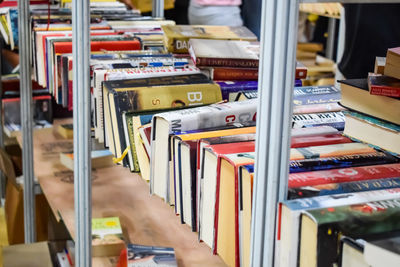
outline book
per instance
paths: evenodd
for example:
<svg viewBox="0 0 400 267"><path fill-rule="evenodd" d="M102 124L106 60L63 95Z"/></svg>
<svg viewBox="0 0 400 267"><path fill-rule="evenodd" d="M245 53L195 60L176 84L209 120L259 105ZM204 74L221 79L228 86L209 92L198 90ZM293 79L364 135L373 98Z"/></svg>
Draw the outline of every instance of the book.
<svg viewBox="0 0 400 267"><path fill-rule="evenodd" d="M329 157L350 155L355 154L370 153L375 152L375 149L365 144L353 142L354 143L345 143L326 145L305 147L295 148L291 148L290 153L290 160L297 160L317 158L325 158Z"/></svg>
<svg viewBox="0 0 400 267"><path fill-rule="evenodd" d="M322 135L329 134L338 134L339 132L336 128L329 126L314 126L316 127L304 128L292 128L291 131L291 137L306 136Z"/></svg>
<svg viewBox="0 0 400 267"><path fill-rule="evenodd" d="M247 80L245 81L254 80L254 81L258 80L258 68L250 68L228 67L202 67L201 69L204 73L208 73L209 76L214 80Z"/></svg>
<svg viewBox="0 0 400 267"><path fill-rule="evenodd" d="M385 189L398 188L400 187L400 178L383 178L379 179L370 180L362 181L353 181L341 183L335 183L302 187L296 188L289 188L288 193L288 199L302 198L329 195L348 193L363 191L368 191Z"/></svg>
<svg viewBox="0 0 400 267"><path fill-rule="evenodd" d="M234 40L257 41L257 37L249 30L243 26L239 26L235 27L233 26L189 25L163 25L162 27L164 34L164 44L169 52L178 53L188 53L189 44L188 43L189 39L199 38L202 39L211 39Z"/></svg>
<svg viewBox="0 0 400 267"><path fill-rule="evenodd" d="M352 167L368 165L375 165L391 163L395 163L399 161L399 159L393 156L388 153L377 151L375 151L370 153L354 154L322 158L314 158L298 160L294 160L290 161L290 173L293 173L311 171L339 168Z"/></svg>
<svg viewBox="0 0 400 267"><path fill-rule="evenodd" d="M338 243L340 235L347 235L353 238L361 238L368 235L400 230L399 215L399 211L400 203L398 199L391 199L391 200L368 202L356 205L348 205L332 208L326 208L306 211L302 214L300 231L301 237L300 239L299 266L330 266L336 262L338 257Z"/></svg>
<svg viewBox="0 0 400 267"><path fill-rule="evenodd" d="M122 228L118 217L109 217L105 218L92 218L92 253L94 257L103 256L119 256L122 250L126 248L123 236Z"/></svg>
<svg viewBox="0 0 400 267"><path fill-rule="evenodd" d="M207 66L216 67L230 67L253 68L258 68L259 60L259 52L260 46L258 42L223 40L197 39L189 39L189 52L193 61L197 67Z"/></svg>
<svg viewBox="0 0 400 267"><path fill-rule="evenodd" d="M195 74L191 75L169 76L158 78L107 81L103 83L103 106L105 106L105 124L108 128L108 139L111 145L110 149L117 158L121 156L126 147L125 139L123 137L122 112L125 111L129 112L141 110L147 110L162 109L192 105L201 105L215 103L221 101L221 93L219 87L201 74Z"/></svg>
<svg viewBox="0 0 400 267"><path fill-rule="evenodd" d="M238 179L239 203L239 246L241 265L246 267L250 266L250 253L251 231L252 204L253 192L254 169L254 165L245 165L239 167L238 175L239 175Z"/></svg>
<svg viewBox="0 0 400 267"><path fill-rule="evenodd" d="M218 215L217 210L219 209L217 200L218 200L220 191L219 182L219 175L216 174L220 169L221 159L223 154L243 153L254 152L255 147L253 142L243 142L234 146L227 144L215 144L205 148L204 151L203 161L201 169L201 180L199 214L199 240L204 241L216 253L216 245L217 231L216 218Z"/></svg>
<svg viewBox="0 0 400 267"><path fill-rule="evenodd" d="M127 267L141 267L145 266L149 267L164 266L177 266L174 249L169 247L148 246L133 244L127 244Z"/></svg>
<svg viewBox="0 0 400 267"><path fill-rule="evenodd" d="M236 122L245 123L256 120L257 101L250 100L250 101L235 102L223 103L171 112L157 114L153 118L152 123L151 146L151 159L150 185L151 193L160 196L168 201L169 197L167 191L167 183L169 180L169 171L168 159L170 154L169 145L169 134L190 130L208 128L228 125Z"/></svg>
<svg viewBox="0 0 400 267"><path fill-rule="evenodd" d="M338 103L334 102L333 103L315 104L295 106L293 106L293 114L299 114L318 113L335 112L347 110L346 109Z"/></svg>
<svg viewBox="0 0 400 267"><path fill-rule="evenodd" d="M247 152L249 153L227 154L221 156L220 168L218 173L217 186L216 210L215 211L216 216L215 227L216 242L215 246L217 254L230 266L240 266L239 235L239 212L238 174L238 167L242 165L248 165L254 163L255 152Z"/></svg>
<svg viewBox="0 0 400 267"><path fill-rule="evenodd" d="M288 187L291 188L305 186L322 185L326 184L346 182L353 181L362 181L385 178L391 178L400 177L400 163L392 163L394 164L389 164L366 166L347 168L335 169L316 171L297 173L293 173L289 174Z"/></svg>
<svg viewBox="0 0 400 267"><path fill-rule="evenodd" d="M328 134L326 135L322 135L302 136L292 137L291 140L291 148L307 147L316 146L327 145L345 143L352 143L351 139L350 139L346 137L341 134Z"/></svg>
<svg viewBox="0 0 400 267"><path fill-rule="evenodd" d="M183 222L192 227L193 231L197 231L198 227L199 209L201 184L200 177L200 166L202 158L202 149L205 145L216 142L227 143L237 142L254 141L256 128L254 127L245 127L242 125L236 125L227 130L227 127L203 130L199 132L184 134L177 134L172 137L171 146L172 170L170 172L170 187L175 184L175 194L170 192L170 195L175 195L176 213L181 215ZM183 207L186 207L186 212L183 212ZM185 204L184 206L179 205L181 202ZM185 194L190 194L190 198ZM181 201L180 196L184 196ZM191 202L191 206L187 205Z"/></svg>
<svg viewBox="0 0 400 267"><path fill-rule="evenodd" d="M345 124L345 117L342 111L336 112L317 113L303 114L294 114L292 117L292 128L300 128L320 126L331 126L338 129L339 131L343 131Z"/></svg>
<svg viewBox="0 0 400 267"><path fill-rule="evenodd" d="M295 106L318 104L335 103L341 101L341 90L334 86L305 86L301 87L295 87L293 93L293 102Z"/></svg>
<svg viewBox="0 0 400 267"><path fill-rule="evenodd" d="M364 245L364 258L366 263L370 266L397 266L400 262L400 236L395 234L382 239L367 241Z"/></svg>
<svg viewBox="0 0 400 267"><path fill-rule="evenodd" d="M384 70L386 63L386 57L376 57L375 62L374 68L374 72L375 74L379 74L384 75Z"/></svg>
<svg viewBox="0 0 400 267"><path fill-rule="evenodd" d="M387 50L385 67L384 70L384 74L388 76L400 79L400 68L399 70L400 64L400 47L395 47L397 48L391 48Z"/></svg>
<svg viewBox="0 0 400 267"><path fill-rule="evenodd" d="M235 100L237 96L240 92L254 91L257 90L258 86L258 82L256 81L217 81L216 83L220 86L222 97L222 99L231 102Z"/></svg>
<svg viewBox="0 0 400 267"><path fill-rule="evenodd" d="M113 157L113 156L109 150L95 150L91 151L91 167L94 169L114 166ZM73 152L69 152L65 153L60 153L60 162L66 167L71 170L74 170L74 157Z"/></svg>
<svg viewBox="0 0 400 267"><path fill-rule="evenodd" d="M135 134L134 137L135 146L139 165L140 169L141 177L146 181L150 181L150 156L151 150L150 146L151 134L151 123L148 123L138 128L138 130L139 134Z"/></svg>
<svg viewBox="0 0 400 267"><path fill-rule="evenodd" d="M362 239L359 239L355 240L349 237L345 236L340 239L340 254L339 258L340 262L340 266L346 267L344 266L366 267L371 266L367 264L364 258L364 242L366 242Z"/></svg>
<svg viewBox="0 0 400 267"><path fill-rule="evenodd" d="M400 80L388 76L382 75L377 75L373 74L375 75L369 75L368 78L368 86L370 94L375 95L379 95L393 97L400 97Z"/></svg>
<svg viewBox="0 0 400 267"><path fill-rule="evenodd" d="M394 153L400 154L400 126L392 123L387 122L368 116L362 114L357 112L345 112L346 122L344 133L346 135L381 148Z"/></svg>
<svg viewBox="0 0 400 267"><path fill-rule="evenodd" d="M349 79L347 80L339 81L341 84L342 100L341 98L340 104L349 109L363 113L395 124L400 124L400 103L399 99L391 97L374 95L369 94L368 88L367 79Z"/></svg>
<svg viewBox="0 0 400 267"><path fill-rule="evenodd" d="M334 195L330 195L301 199L287 200L280 204L279 213L276 248L280 250L278 262L280 266L286 267L289 266L297 266L298 260L301 220L301 213L310 210L328 208L333 209L340 206L349 205L357 205L369 201L382 201L399 197L400 191L399 187L392 189L380 190Z"/></svg>

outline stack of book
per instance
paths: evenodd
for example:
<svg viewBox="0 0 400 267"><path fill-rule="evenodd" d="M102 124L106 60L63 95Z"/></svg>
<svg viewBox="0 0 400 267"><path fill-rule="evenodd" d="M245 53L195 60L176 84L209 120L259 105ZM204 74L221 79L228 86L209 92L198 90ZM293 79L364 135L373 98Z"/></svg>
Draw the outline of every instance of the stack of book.
<svg viewBox="0 0 400 267"><path fill-rule="evenodd" d="M370 244L385 244L394 236L398 236L400 225L398 221L400 174L399 154L400 112L399 100L395 94L399 76L395 73L400 71L398 48L388 49L386 60L377 59L374 74L370 74L367 79L351 79L340 81L342 96L340 104L349 110L344 111L345 125L342 138L347 138L354 142L341 144L342 148L353 146L348 152L338 154L325 148L321 151L317 146L307 150L306 155L310 158L292 160L290 166L288 200L279 205L279 222L276 247L278 252L277 263L281 266L330 266L336 264L343 266L375 266L376 262L370 254L378 252L392 257L398 265L398 251L384 251L384 245L369 252ZM313 155L312 150L318 153Z"/></svg>

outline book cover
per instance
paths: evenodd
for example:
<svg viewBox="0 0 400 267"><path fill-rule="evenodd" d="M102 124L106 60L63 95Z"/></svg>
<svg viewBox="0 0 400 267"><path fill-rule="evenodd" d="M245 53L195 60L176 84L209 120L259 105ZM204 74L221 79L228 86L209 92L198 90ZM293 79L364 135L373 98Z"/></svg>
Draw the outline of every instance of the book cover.
<svg viewBox="0 0 400 267"><path fill-rule="evenodd" d="M213 250L230 266L240 266L239 235L239 204L238 181L238 170L239 166L244 165L254 164L255 152L246 152L248 153L230 154L221 155L221 161L218 176L216 194L217 192L215 215L216 213L215 224L215 229L216 241L215 246L216 250Z"/></svg>
<svg viewBox="0 0 400 267"><path fill-rule="evenodd" d="M285 267L298 265L300 230L301 225L300 221L302 212L309 210L327 208L333 208L346 205L355 205L371 201L381 201L400 197L400 188L395 188L393 189L388 189L372 191L359 192L344 194L320 196L308 198L303 198L291 200L287 200L282 203L279 215L278 236L277 245L280 248L279 265Z"/></svg>
<svg viewBox="0 0 400 267"><path fill-rule="evenodd" d="M357 112L345 112L346 120L346 126L344 130L344 134L362 141L384 149L393 153L400 154L400 126L392 123L387 122L368 116L362 114Z"/></svg>
<svg viewBox="0 0 400 267"><path fill-rule="evenodd" d="M301 114L296 114L292 116L292 128L300 128L320 126L331 126L339 130L339 131L343 131L345 124L345 115L340 111L336 112L319 113Z"/></svg>
<svg viewBox="0 0 400 267"><path fill-rule="evenodd" d="M128 267L142 267L147 266L145 267L168 266L177 266L174 249L169 247L164 247L148 246L133 244L127 244L127 255L128 259L127 264Z"/></svg>
<svg viewBox="0 0 400 267"><path fill-rule="evenodd" d="M125 249L125 244L123 236L122 228L118 217L110 217L106 218L92 218L92 252L93 256L119 256L122 250Z"/></svg>
<svg viewBox="0 0 400 267"><path fill-rule="evenodd" d="M234 40L257 41L257 37L249 30L243 26L233 27L229 26L193 25L163 25L162 27L164 34L164 44L167 48L169 52L178 53L188 53L189 44L188 43L189 39L199 38L202 39L211 39Z"/></svg>
<svg viewBox="0 0 400 267"><path fill-rule="evenodd" d="M400 177L400 163L395 163L393 164L388 164L347 168L336 169L316 171L299 173L293 173L289 174L289 180L288 185L290 188L295 187L309 186L353 181L374 180L372 179L389 178Z"/></svg>
<svg viewBox="0 0 400 267"><path fill-rule="evenodd" d="M398 199L391 199L382 201L370 202L354 205L348 205L332 208L326 208L306 211L302 216L301 229L299 266L330 266L338 260L338 242L341 235L346 235L355 238L361 238L369 235L400 230L400 203Z"/></svg>
<svg viewBox="0 0 400 267"><path fill-rule="evenodd" d="M258 88L258 81L217 81L216 83L220 86L221 90L222 98L224 100L230 101L230 102L235 100L237 95L239 92L256 91Z"/></svg>
<svg viewBox="0 0 400 267"><path fill-rule="evenodd" d="M334 86L305 86L303 87L295 87L293 93L293 102L295 106L318 104L333 103L341 101L341 90Z"/></svg>
<svg viewBox="0 0 400 267"><path fill-rule="evenodd" d="M258 79L258 68L242 68L234 67L236 68L228 67L208 67L204 68L204 67L201 69L205 69L209 71L212 79L215 80L245 80L247 81L252 80L257 81Z"/></svg>
<svg viewBox="0 0 400 267"><path fill-rule="evenodd" d="M245 123L256 120L257 100L249 100L251 101L232 102L217 104L195 108L188 109L158 114L154 116L152 121L151 162L151 175L150 184L151 192L156 194L167 200L166 184L169 179L168 164L168 159L170 152L168 144L169 134L176 132L214 127L228 125L236 122Z"/></svg>
<svg viewBox="0 0 400 267"><path fill-rule="evenodd" d="M400 98L395 98L386 96L370 95L368 88L367 79L347 79L349 80L337 81L341 83L342 98L340 104L349 109L363 113L392 123L400 125Z"/></svg>
<svg viewBox="0 0 400 267"><path fill-rule="evenodd" d="M381 75L369 75L368 78L368 86L370 94L375 95L379 95L393 97L400 97L400 80L389 76Z"/></svg>
<svg viewBox="0 0 400 267"><path fill-rule="evenodd" d="M290 173L313 171L330 169L362 166L371 165L377 165L384 164L395 163L399 161L399 159L389 154L384 152L375 151L370 153L354 154L322 158L314 158L298 160L294 160L290 161Z"/></svg>
<svg viewBox="0 0 400 267"><path fill-rule="evenodd" d="M375 152L375 149L371 147L366 144L352 142L354 143L346 143L327 145L315 146L296 148L292 148L290 151L290 160L297 160L317 158L322 158L338 156L350 155L355 154L370 153Z"/></svg>
<svg viewBox="0 0 400 267"><path fill-rule="evenodd" d="M260 47L259 42L238 41L228 40L220 40L198 39L191 39L189 42L189 52L193 61L197 67L207 66L216 67L230 67L253 68L258 68L259 60L259 51Z"/></svg>
<svg viewBox="0 0 400 267"><path fill-rule="evenodd" d="M385 189L398 188L400 187L400 178L381 178L379 179L362 181L358 181L339 183L326 184L295 188L289 188L288 193L288 199L304 198L311 197L329 195L349 193L364 191L368 191Z"/></svg>
<svg viewBox="0 0 400 267"><path fill-rule="evenodd" d="M326 135L322 135L302 136L292 137L291 140L291 148L307 147L316 146L327 145L345 143L352 143L351 139L350 139L346 137L341 134L328 134Z"/></svg>

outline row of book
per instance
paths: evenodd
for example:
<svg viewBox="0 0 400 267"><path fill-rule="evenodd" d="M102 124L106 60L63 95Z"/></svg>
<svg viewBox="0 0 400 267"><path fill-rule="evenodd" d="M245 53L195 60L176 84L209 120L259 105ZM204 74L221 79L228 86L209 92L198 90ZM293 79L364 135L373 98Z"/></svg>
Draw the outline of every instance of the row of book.
<svg viewBox="0 0 400 267"><path fill-rule="evenodd" d="M340 81L342 94L341 104L349 110L344 111L345 121L343 136L359 144L365 144L374 151L348 155L343 157L327 158L313 171L298 173L296 169L308 167L292 161L290 166L288 200L280 203L276 247L276 265L281 266L397 266L400 262L400 247L398 235L399 227L399 188L400 166L399 162L399 114L398 81L400 68L399 61L400 56L398 48L390 48L385 58L377 58L374 71L363 79L351 79Z"/></svg>
<svg viewBox="0 0 400 267"><path fill-rule="evenodd" d="M255 36L244 27L174 25L171 21L145 19L139 16L129 21L94 19L91 32L92 37L91 70L94 137L112 153L119 164L141 174L144 179L149 181L151 193L160 197L173 207L182 222L198 233L200 241L204 242L230 266L249 266L253 181L255 153L255 124L257 112L257 87L259 47ZM341 89L331 86L294 87L291 159L289 182L289 201L311 203L326 194L331 201L327 209L341 205L339 200L349 192L395 187L400 169L397 157L379 149L355 140L347 125L351 113L343 107L367 113L357 108L362 97L376 97L354 85L352 80L342 81ZM38 83L46 88L59 104L71 110L73 102L71 72L73 63L70 26L53 23L44 27L34 23L32 37L34 61L34 76ZM282 265L305 261L304 266L315 265L324 266L325 261L336 262L338 247L328 247L329 256L318 256L319 243L311 243L314 239L301 242L302 238L316 238L315 232L299 235L300 226L309 232L319 226L314 220L301 221L312 212L293 211L285 201L282 205L277 261ZM371 99L369 109L391 117L375 117L396 123L398 98L378 107L379 100ZM330 238L331 244L336 244L340 231L332 226L331 232L320 238ZM377 200L386 200L395 195L396 190L375 193ZM306 78L306 68L299 64L296 69L296 79ZM393 153L391 141L385 139L389 145L374 144ZM315 244L312 249L301 244ZM58 12L54 11L49 18L55 18ZM365 192L351 194L356 198ZM308 259L317 259L314 265ZM350 137L342 136L342 130ZM288 227L284 222L292 223Z"/></svg>

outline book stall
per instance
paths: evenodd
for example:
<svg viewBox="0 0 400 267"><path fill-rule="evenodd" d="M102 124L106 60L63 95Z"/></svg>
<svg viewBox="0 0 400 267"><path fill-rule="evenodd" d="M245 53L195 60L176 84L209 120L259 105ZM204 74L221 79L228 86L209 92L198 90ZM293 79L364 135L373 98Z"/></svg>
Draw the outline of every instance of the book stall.
<svg viewBox="0 0 400 267"><path fill-rule="evenodd" d="M339 54L334 56L332 35L325 42L299 41L299 19L306 18L314 23L319 16L328 16L336 24L335 19L345 20L346 2L316 4L312 1L264 1L261 13L261 36L257 36L246 26L200 25L182 25L164 17L164 1L154 1L151 17L116 0L81 0L21 1L4 0L0 5L0 34L4 42L4 49L19 53L19 67L2 77L2 125L0 167L5 185L4 217L7 244L0 243L2 266L235 266L316 266L400 266L400 42L375 52L368 71L358 76L348 75L339 57L348 55L348 35L337 48ZM325 30L331 34L341 30L331 25ZM336 80L338 68L347 78Z"/></svg>

